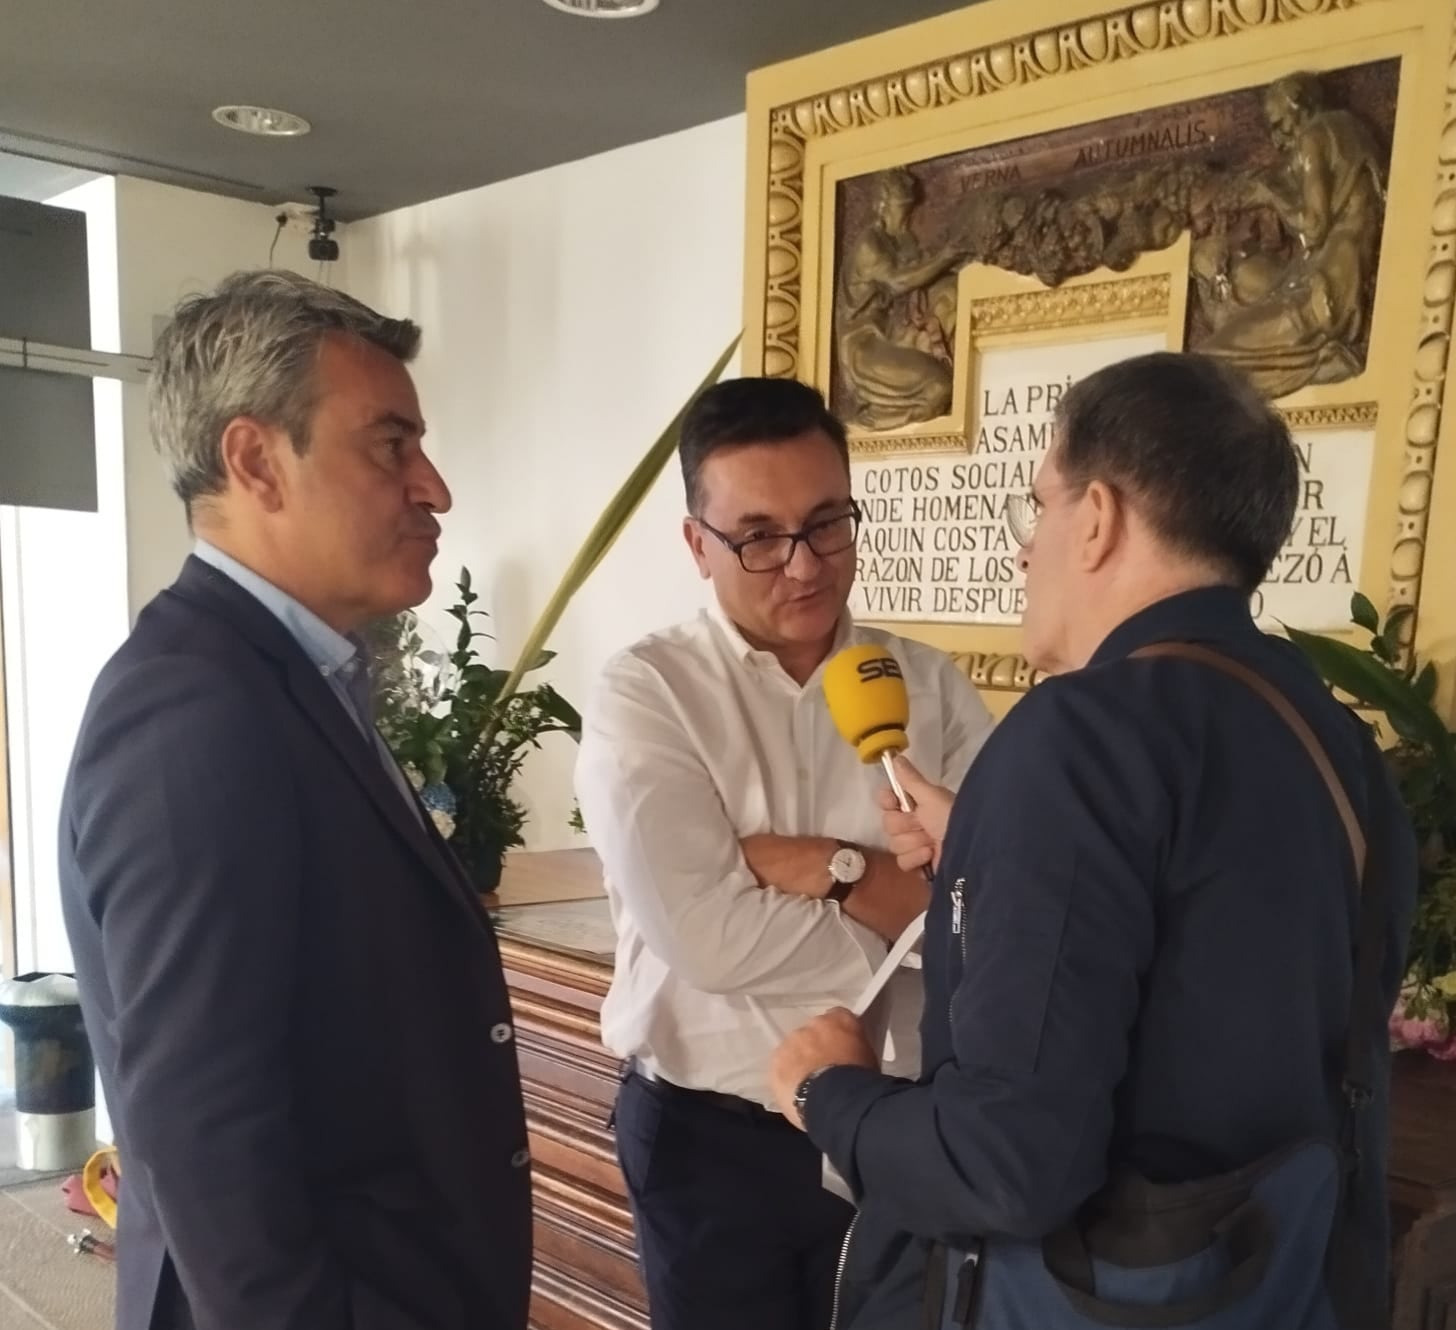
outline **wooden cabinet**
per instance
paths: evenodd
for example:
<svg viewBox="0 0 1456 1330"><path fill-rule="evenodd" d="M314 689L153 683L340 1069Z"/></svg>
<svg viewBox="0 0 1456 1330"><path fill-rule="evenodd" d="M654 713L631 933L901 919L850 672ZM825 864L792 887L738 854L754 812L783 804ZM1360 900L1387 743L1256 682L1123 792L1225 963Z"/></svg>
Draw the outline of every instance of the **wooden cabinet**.
<svg viewBox="0 0 1456 1330"><path fill-rule="evenodd" d="M617 1063L601 1046L598 1016L611 977L610 950L599 939L566 951L527 936L528 929L511 924L506 909L501 947L516 1014L518 1043L534 1157L536 1270L532 1330L647 1330L645 1299L636 1268L632 1224L608 1122L617 1084ZM1441 1064L1422 1054L1397 1055L1392 1096L1391 1198L1394 1287L1393 1330L1456 1330L1456 1063ZM524 856L538 875L550 864L579 882L581 874L596 871L590 856ZM517 899L527 880L518 868L514 890L510 875L502 894L506 902ZM538 884L535 898L551 894Z"/></svg>
<svg viewBox="0 0 1456 1330"><path fill-rule="evenodd" d="M501 945L512 996L533 1156L536 1263L531 1323L534 1330L646 1330L646 1304L636 1266L632 1221L608 1123L617 1086L617 1062L601 1047L597 1017L611 974L608 964L503 938Z"/></svg>
<svg viewBox="0 0 1456 1330"><path fill-rule="evenodd" d="M1392 1087L1392 1135L1389 1171L1392 1220L1393 1270L1395 1280L1393 1330L1456 1330L1456 1063L1440 1063L1421 1053L1407 1052L1396 1055Z"/></svg>

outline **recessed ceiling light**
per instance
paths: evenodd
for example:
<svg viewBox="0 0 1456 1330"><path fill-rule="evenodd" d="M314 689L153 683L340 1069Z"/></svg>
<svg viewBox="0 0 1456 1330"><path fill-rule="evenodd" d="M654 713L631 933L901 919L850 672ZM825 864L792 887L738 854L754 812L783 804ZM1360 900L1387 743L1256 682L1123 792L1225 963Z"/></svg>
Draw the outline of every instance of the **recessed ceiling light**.
<svg viewBox="0 0 1456 1330"><path fill-rule="evenodd" d="M226 105L216 108L212 113L213 119L222 125L241 132L266 137L295 137L309 133L312 127L307 120L288 112L270 108L245 105Z"/></svg>
<svg viewBox="0 0 1456 1330"><path fill-rule="evenodd" d="M602 19L639 17L655 10L660 0L544 0L545 4L554 9L579 16Z"/></svg>

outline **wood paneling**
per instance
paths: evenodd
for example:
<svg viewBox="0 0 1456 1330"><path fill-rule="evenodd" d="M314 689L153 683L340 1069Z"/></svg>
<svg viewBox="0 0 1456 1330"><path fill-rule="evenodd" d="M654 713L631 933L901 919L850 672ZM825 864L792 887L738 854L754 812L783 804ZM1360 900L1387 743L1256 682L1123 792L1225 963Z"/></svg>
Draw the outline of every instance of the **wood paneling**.
<svg viewBox="0 0 1456 1330"><path fill-rule="evenodd" d="M555 953L503 936L500 944L512 995L533 1158L536 1263L531 1323L534 1330L647 1330L646 1303L636 1265L632 1220L608 1122L617 1087L618 1062L601 1046L597 1013L611 977L609 965Z"/></svg>

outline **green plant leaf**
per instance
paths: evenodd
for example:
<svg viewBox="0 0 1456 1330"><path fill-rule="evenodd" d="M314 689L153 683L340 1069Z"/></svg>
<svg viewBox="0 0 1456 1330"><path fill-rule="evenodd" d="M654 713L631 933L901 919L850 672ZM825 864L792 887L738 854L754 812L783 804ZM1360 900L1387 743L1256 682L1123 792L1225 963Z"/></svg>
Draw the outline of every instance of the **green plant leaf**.
<svg viewBox="0 0 1456 1330"><path fill-rule="evenodd" d="M1387 711L1386 714L1392 729L1398 737L1411 743L1420 744L1424 743L1424 734L1419 725L1414 724L1399 712Z"/></svg>
<svg viewBox="0 0 1456 1330"><path fill-rule="evenodd" d="M558 723L559 727L579 742L581 737L582 719L578 711L549 685L544 685L538 690L538 701L543 713Z"/></svg>
<svg viewBox="0 0 1456 1330"><path fill-rule="evenodd" d="M1379 633L1379 617L1377 609L1371 600L1360 592L1356 592L1351 599L1351 618L1353 623L1373 634Z"/></svg>
<svg viewBox="0 0 1456 1330"><path fill-rule="evenodd" d="M743 334L736 334L700 383L651 446L604 509L564 573L563 577L524 641L517 660L499 694L500 702L511 697L555 628L574 595L579 591L611 548L675 452L683 418L697 396L720 377L736 350Z"/></svg>
<svg viewBox="0 0 1456 1330"><path fill-rule="evenodd" d="M1433 662L1428 661L1415 678L1412 685L1415 692L1422 701L1429 705L1434 701L1438 680L1436 669Z"/></svg>
<svg viewBox="0 0 1456 1330"><path fill-rule="evenodd" d="M1427 743L1449 738L1440 719L1408 683L1384 664L1345 642L1286 627L1291 640L1311 661L1323 678L1360 702L1383 711L1394 720L1397 715Z"/></svg>
<svg viewBox="0 0 1456 1330"><path fill-rule="evenodd" d="M1397 607L1390 612L1380 636L1388 651L1387 659L1394 660L1399 653L1402 628L1406 621L1414 615L1414 607L1407 605Z"/></svg>
<svg viewBox="0 0 1456 1330"><path fill-rule="evenodd" d="M501 686L508 677L508 672L502 669L494 669L475 662L463 668L460 673L460 683L462 688L468 687L470 690L483 692L493 699L499 696Z"/></svg>

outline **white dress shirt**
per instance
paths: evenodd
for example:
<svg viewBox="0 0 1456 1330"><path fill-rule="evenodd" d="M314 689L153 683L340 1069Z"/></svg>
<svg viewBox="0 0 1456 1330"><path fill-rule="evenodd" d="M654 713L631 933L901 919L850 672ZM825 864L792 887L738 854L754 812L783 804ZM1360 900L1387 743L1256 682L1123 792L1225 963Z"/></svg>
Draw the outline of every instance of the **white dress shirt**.
<svg viewBox="0 0 1456 1330"><path fill-rule="evenodd" d="M575 784L585 823L601 858L617 941L614 980L600 1012L604 1044L618 1056L635 1058L640 1072L684 1087L730 1093L771 1107L768 1061L782 1038L817 1013L853 1002L889 949L886 942L829 902L758 887L740 849L740 838L755 834L833 837L877 848L885 844L876 791L885 781L879 766L866 767L836 731L824 698L821 667L801 688L769 652L754 650L716 606L693 620L647 637L609 661L588 700ZM901 664L910 702L909 757L931 779L955 789L993 724L984 703L947 654L922 644L846 621L833 650L861 641L885 645ZM919 975L907 969L896 976L891 1003L892 1075L918 1071Z"/></svg>

